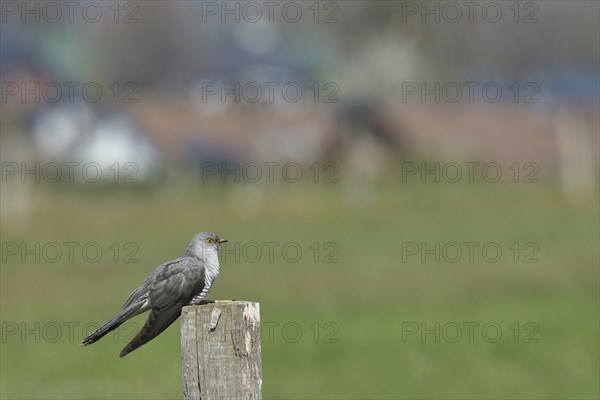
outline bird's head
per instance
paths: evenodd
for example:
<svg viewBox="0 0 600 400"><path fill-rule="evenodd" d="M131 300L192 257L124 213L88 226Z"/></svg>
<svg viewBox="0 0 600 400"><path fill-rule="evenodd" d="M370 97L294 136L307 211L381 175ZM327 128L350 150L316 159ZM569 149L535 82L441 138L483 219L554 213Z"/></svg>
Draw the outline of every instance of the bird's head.
<svg viewBox="0 0 600 400"><path fill-rule="evenodd" d="M186 253L193 255L200 258L205 258L207 255L216 254L220 248L220 244L224 243L229 241L221 238L218 235L212 232L203 232L194 236L187 249Z"/></svg>

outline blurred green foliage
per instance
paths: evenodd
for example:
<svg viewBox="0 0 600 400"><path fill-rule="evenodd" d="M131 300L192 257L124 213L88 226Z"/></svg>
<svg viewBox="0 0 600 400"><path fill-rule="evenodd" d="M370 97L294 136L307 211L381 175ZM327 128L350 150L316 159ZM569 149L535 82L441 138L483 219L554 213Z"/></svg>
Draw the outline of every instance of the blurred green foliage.
<svg viewBox="0 0 600 400"><path fill-rule="evenodd" d="M219 185L136 190L83 190L34 187L32 214L28 223L2 222L2 242L98 242L104 250L114 242L138 244L137 263L114 262L109 254L92 264L77 256L74 262L21 262L17 256L7 257L1 268L1 314L3 329L1 360L1 398L180 398L182 393L178 322L148 345L121 360L118 355L132 329L123 330L87 348L79 348L85 323L102 323L118 310L127 296L157 264L179 256L197 231L212 230L236 243L297 242L305 252L299 263L286 262L276 250L274 263L264 254L257 263L227 254L210 298L259 301L263 323L273 327L271 338L263 326L262 351L265 398L599 398L598 208L597 204L575 207L566 204L555 186L540 184L379 184L371 203L357 209L348 206L342 185L309 184L274 187L251 215L240 211L248 208L249 198ZM495 264L477 258L475 262L422 262L415 256L402 263L402 242L467 242L498 242L507 253ZM471 344L464 333L458 343L415 335L402 338L406 322L426 323L428 328L453 322L497 323L504 331L496 344L483 339L478 329ZM44 338L56 336L49 328L36 344L35 335L7 334L8 323L34 329L36 322L60 324L63 334L54 344ZM536 242L538 263L515 263L507 248L514 242ZM314 243L336 242L338 263L315 262L309 247ZM537 343L524 343L526 322L535 323ZM288 322L301 327L302 334L294 343L295 329L288 330L287 340L281 328ZM520 336L516 344L510 327L518 321ZM78 323L71 339L65 323Z"/></svg>

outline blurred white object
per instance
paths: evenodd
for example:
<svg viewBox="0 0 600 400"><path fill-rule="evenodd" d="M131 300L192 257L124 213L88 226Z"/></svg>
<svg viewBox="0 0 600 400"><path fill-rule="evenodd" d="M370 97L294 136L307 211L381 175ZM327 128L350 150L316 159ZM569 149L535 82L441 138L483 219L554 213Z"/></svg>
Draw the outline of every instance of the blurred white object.
<svg viewBox="0 0 600 400"><path fill-rule="evenodd" d="M47 156L54 157L63 157L85 133L89 131L92 125L93 117L93 113L88 104L82 103L60 105L44 110L35 120L32 127L32 136L35 143L41 152Z"/></svg>
<svg viewBox="0 0 600 400"><path fill-rule="evenodd" d="M79 143L75 151L76 157L81 163L98 163L102 171L114 171L115 168L119 168L122 174L130 174L131 178L141 182L149 180L156 175L160 160L158 152L147 136L142 133L131 121L124 117L116 116L101 120L87 137ZM114 173L103 173L102 180L107 181L114 181L115 177Z"/></svg>

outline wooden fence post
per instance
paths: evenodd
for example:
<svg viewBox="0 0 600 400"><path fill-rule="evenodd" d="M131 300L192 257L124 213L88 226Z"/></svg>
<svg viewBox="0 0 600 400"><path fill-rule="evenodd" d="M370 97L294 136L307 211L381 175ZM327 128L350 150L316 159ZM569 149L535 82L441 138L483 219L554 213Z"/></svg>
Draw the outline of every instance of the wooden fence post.
<svg viewBox="0 0 600 400"><path fill-rule="evenodd" d="M201 305L183 307L181 321L181 342L183 377L183 390L185 399L200 399L204 400L221 399L235 400L240 399L260 400L262 396L262 376L259 303L238 301L219 301Z"/></svg>

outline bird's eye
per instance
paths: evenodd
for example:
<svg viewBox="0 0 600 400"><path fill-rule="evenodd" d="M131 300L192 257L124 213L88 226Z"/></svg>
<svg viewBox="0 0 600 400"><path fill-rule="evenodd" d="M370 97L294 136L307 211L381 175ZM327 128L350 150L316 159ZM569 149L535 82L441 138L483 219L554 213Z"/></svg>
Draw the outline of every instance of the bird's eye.
<svg viewBox="0 0 600 400"><path fill-rule="evenodd" d="M209 238L205 241L207 241L207 243L213 243L214 241L214 239L213 238Z"/></svg>

